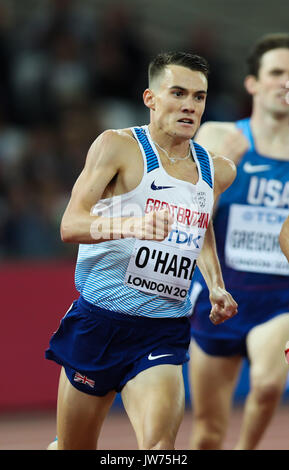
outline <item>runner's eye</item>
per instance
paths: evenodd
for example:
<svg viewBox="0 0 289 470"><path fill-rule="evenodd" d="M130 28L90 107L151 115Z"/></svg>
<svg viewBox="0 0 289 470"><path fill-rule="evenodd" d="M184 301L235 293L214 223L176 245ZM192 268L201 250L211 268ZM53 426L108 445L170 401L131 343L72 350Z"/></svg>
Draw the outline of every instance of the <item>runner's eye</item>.
<svg viewBox="0 0 289 470"><path fill-rule="evenodd" d="M173 95L177 96L178 97L182 96L183 94L183 92L179 90L175 91L173 91Z"/></svg>
<svg viewBox="0 0 289 470"><path fill-rule="evenodd" d="M198 95L195 97L196 101L201 102L205 100L205 95L201 94L203 95Z"/></svg>

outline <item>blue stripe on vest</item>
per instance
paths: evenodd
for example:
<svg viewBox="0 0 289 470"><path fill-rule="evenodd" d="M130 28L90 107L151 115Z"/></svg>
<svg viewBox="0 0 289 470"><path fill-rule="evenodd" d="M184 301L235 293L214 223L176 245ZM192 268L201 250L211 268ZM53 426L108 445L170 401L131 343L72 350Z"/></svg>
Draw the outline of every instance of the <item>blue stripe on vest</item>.
<svg viewBox="0 0 289 470"><path fill-rule="evenodd" d="M208 155L206 151L198 144L195 142L193 142L196 153L200 166L202 177L202 178L210 187L211 188L213 187L212 180L210 164Z"/></svg>
<svg viewBox="0 0 289 470"><path fill-rule="evenodd" d="M158 159L157 158L143 129L139 128L134 128L134 130L144 150L146 156L147 166L147 171L148 173L159 167Z"/></svg>

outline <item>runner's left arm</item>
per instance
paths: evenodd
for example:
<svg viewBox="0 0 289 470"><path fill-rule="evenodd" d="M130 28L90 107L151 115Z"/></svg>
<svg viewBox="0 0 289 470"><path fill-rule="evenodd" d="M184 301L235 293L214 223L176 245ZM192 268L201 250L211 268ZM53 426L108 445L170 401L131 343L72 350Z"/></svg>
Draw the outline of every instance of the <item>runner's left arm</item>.
<svg viewBox="0 0 289 470"><path fill-rule="evenodd" d="M209 290L209 296L212 307L210 314L211 321L215 324L219 324L232 317L237 314L237 304L232 297L230 293L226 290L218 257L212 219L208 227L201 252L197 262L199 268L204 278ZM214 157L215 176L214 189L214 199L217 200L220 194L226 190L232 183L236 176L236 168L233 162L223 157Z"/></svg>

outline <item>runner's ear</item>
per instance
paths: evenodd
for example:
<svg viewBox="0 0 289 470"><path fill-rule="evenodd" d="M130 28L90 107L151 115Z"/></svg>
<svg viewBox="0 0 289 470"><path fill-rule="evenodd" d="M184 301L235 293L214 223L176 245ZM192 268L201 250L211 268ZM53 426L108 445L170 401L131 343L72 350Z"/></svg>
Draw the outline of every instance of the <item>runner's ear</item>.
<svg viewBox="0 0 289 470"><path fill-rule="evenodd" d="M256 77L252 75L249 75L245 78L244 83L245 88L250 95L252 95L256 94L258 81L257 81Z"/></svg>
<svg viewBox="0 0 289 470"><path fill-rule="evenodd" d="M144 92L143 95L143 99L145 106L152 110L155 110L155 97L154 93L151 89L147 88Z"/></svg>

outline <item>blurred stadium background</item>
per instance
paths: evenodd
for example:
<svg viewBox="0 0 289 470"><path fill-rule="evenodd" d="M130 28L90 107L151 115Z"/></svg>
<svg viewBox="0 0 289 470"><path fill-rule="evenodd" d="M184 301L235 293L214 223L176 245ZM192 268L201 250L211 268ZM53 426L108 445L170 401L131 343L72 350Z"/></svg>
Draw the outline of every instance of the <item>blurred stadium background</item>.
<svg viewBox="0 0 289 470"><path fill-rule="evenodd" d="M0 256L1 312L0 354L1 368L0 417L7 427L7 416L13 413L55 410L58 378L58 367L44 359L44 353L51 335L76 294L73 283L76 248L60 243L59 224L73 184L83 166L88 148L98 134L106 128L117 128L147 123L148 115L142 103L142 94L147 82L147 65L151 57L162 50L186 50L204 55L211 65L208 102L204 120L234 120L250 113L250 102L243 89L243 80L246 73L245 60L250 45L264 33L288 31L289 0L177 0L19 0L0 0ZM235 402L243 401L248 389L248 369L245 363L235 395ZM186 394L188 408L190 403L187 372L185 367ZM118 399L113 407L120 407L122 402ZM286 403L288 388L283 396Z"/></svg>

